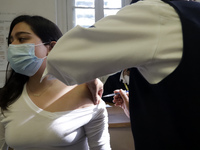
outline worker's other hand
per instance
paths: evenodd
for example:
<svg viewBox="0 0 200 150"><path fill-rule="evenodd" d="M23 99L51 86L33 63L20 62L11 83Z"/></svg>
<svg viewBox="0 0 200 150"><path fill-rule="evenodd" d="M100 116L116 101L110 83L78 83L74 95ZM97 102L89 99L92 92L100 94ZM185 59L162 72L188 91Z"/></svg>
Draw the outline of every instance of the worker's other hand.
<svg viewBox="0 0 200 150"><path fill-rule="evenodd" d="M103 94L103 83L97 78L93 80L86 83L89 89L92 94L94 104L99 104L100 101Z"/></svg>

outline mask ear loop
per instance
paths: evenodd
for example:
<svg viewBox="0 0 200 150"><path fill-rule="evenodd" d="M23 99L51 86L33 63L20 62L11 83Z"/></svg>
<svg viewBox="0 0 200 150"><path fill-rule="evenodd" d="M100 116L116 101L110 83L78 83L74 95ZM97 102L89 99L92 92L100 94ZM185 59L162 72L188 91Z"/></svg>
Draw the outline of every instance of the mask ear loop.
<svg viewBox="0 0 200 150"><path fill-rule="evenodd" d="M49 42L45 42L42 44L46 45L50 45L51 41Z"/></svg>
<svg viewBox="0 0 200 150"><path fill-rule="evenodd" d="M56 79L56 77L50 74L48 74L47 67L44 71L44 72L40 80L40 84L46 76L47 78L48 76L48 80L52 80ZM48 45L49 44L52 49L56 43L56 41L52 41L50 42L45 42L44 45ZM48 57L46 56L45 56L44 59Z"/></svg>
<svg viewBox="0 0 200 150"><path fill-rule="evenodd" d="M43 43L37 44L34 46L46 45L50 44L52 42L45 42Z"/></svg>
<svg viewBox="0 0 200 150"><path fill-rule="evenodd" d="M49 42L45 42L35 45L36 46L45 45L43 46L50 45L51 47L51 42L53 41ZM42 58L40 59L44 59L48 57L46 56ZM48 53L49 53L49 52L48 51Z"/></svg>

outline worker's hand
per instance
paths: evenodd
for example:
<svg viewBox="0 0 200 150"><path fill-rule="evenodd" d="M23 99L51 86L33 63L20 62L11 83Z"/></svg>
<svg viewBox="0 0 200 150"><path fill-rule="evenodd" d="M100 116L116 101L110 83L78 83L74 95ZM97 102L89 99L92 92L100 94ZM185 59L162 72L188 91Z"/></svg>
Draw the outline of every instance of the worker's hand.
<svg viewBox="0 0 200 150"><path fill-rule="evenodd" d="M115 106L121 107L124 111L126 115L130 118L129 107L129 93L128 93L125 91L121 89L119 90L115 90L114 93L120 93L116 95L115 94L113 102L115 103Z"/></svg>
<svg viewBox="0 0 200 150"><path fill-rule="evenodd" d="M86 83L91 93L92 93L93 99L94 104L99 104L100 101L103 93L103 83L97 78L93 80Z"/></svg>

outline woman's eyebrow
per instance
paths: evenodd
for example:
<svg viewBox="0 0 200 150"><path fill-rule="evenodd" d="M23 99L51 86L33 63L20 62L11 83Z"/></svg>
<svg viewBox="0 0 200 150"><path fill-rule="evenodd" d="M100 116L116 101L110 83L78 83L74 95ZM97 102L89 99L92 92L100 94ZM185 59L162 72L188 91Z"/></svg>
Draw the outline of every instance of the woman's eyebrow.
<svg viewBox="0 0 200 150"><path fill-rule="evenodd" d="M26 34L30 35L32 33L26 32L20 31L22 32L18 32L14 35L17 36L18 36L22 34Z"/></svg>
<svg viewBox="0 0 200 150"><path fill-rule="evenodd" d="M32 33L26 32L20 31L22 32L18 32L13 36L12 34L10 37L11 40L13 37L17 37L23 34L31 35L30 34Z"/></svg>
<svg viewBox="0 0 200 150"><path fill-rule="evenodd" d="M17 32L14 36L15 37L17 37L24 34L27 35L31 35L31 33L22 31L21 32ZM12 41L13 37L12 34L9 39L9 41Z"/></svg>

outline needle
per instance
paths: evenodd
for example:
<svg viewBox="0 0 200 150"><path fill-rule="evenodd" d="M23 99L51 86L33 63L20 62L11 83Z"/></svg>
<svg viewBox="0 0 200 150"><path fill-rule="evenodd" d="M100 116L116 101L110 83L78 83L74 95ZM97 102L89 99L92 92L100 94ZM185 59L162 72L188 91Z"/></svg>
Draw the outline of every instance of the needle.
<svg viewBox="0 0 200 150"><path fill-rule="evenodd" d="M114 96L119 94L121 93L113 93L111 94L105 95L102 97L109 97ZM127 93L130 91L125 91Z"/></svg>

